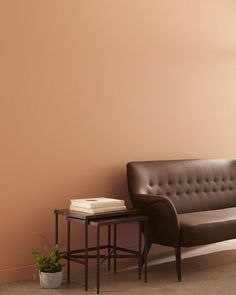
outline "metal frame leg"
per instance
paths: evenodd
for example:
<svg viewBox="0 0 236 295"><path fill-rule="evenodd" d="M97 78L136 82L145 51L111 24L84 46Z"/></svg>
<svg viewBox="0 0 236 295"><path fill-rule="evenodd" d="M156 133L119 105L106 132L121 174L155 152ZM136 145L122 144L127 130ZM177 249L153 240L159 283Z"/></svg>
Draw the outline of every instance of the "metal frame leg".
<svg viewBox="0 0 236 295"><path fill-rule="evenodd" d="M70 283L70 221L68 218L67 223L67 282Z"/></svg>
<svg viewBox="0 0 236 295"><path fill-rule="evenodd" d="M181 247L179 246L175 248L176 265L176 267L177 277L179 282L182 281L182 266L181 251Z"/></svg>
<svg viewBox="0 0 236 295"><path fill-rule="evenodd" d="M111 261L110 257L111 249L111 227L112 226L108 225L108 269L110 272Z"/></svg>
<svg viewBox="0 0 236 295"><path fill-rule="evenodd" d="M100 226L97 226L97 294L101 293L100 292Z"/></svg>
<svg viewBox="0 0 236 295"><path fill-rule="evenodd" d="M117 271L117 261L116 257L117 251L116 246L117 248L117 226L118 225L114 224L114 234L113 232L114 236L114 273L118 272Z"/></svg>
<svg viewBox="0 0 236 295"><path fill-rule="evenodd" d="M55 213L55 244L58 245L58 215L59 214Z"/></svg>
<svg viewBox="0 0 236 295"><path fill-rule="evenodd" d="M144 255L144 264L145 280L145 284L147 281L147 258L149 250L150 250L151 244L150 245L148 248L147 230L147 221L144 221L144 240L145 238L144 246L145 244L144 250L145 248L144 252L145 250Z"/></svg>
<svg viewBox="0 0 236 295"><path fill-rule="evenodd" d="M138 250L138 275L139 279L141 279L141 275L142 259L142 254L141 250L142 244L141 226L141 222L140 221L138 226L139 230L139 234L138 232L139 237Z"/></svg>
<svg viewBox="0 0 236 295"><path fill-rule="evenodd" d="M86 219L85 223L85 227L84 231L85 235L85 291L88 291L88 222Z"/></svg>

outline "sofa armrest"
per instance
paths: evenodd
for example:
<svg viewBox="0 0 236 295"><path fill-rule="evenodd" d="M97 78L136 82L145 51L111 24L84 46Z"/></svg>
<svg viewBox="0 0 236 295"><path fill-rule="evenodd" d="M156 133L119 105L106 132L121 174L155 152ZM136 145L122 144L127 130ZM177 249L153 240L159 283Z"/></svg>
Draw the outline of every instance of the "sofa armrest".
<svg viewBox="0 0 236 295"><path fill-rule="evenodd" d="M148 235L150 236L147 238L155 243L158 243L169 246L173 246L175 247L179 245L179 241L180 227L178 216L176 209L172 201L168 197L160 195L138 194L133 194L132 199L136 207L141 208L148 217L149 215L149 231Z"/></svg>

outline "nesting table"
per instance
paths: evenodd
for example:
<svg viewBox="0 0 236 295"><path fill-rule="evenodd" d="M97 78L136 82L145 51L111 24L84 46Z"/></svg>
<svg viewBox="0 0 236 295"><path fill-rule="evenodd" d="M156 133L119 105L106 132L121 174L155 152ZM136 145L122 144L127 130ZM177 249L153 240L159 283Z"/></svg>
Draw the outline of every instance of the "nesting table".
<svg viewBox="0 0 236 295"><path fill-rule="evenodd" d="M138 267L138 278L141 279L142 269L142 265L144 265L144 279L147 283L147 258L146 247L147 243L146 239L147 235L147 222L148 218L142 214L141 210L137 209L129 209L124 211L100 213L98 214L86 214L81 212L71 211L67 209L54 209L55 219L55 243L59 244L59 216L63 216L67 222L67 281L70 282L70 263L71 261L85 265L84 266L84 273L85 291L88 291L88 263L89 259L96 259L96 270L97 294L100 294L100 266L104 261L108 261L108 270L111 270L111 262L113 262L113 270L115 274L117 270L117 259L126 258L133 258L137 259ZM137 223L138 225L137 250L133 250L117 245L117 226L120 224L127 224L130 223ZM71 250L71 222L78 222L84 224L84 248L80 249ZM92 226L96 228L96 246L92 247L88 247L89 241L89 236L88 227ZM107 242L105 245L101 245L101 233L100 231L101 227L107 227ZM144 234L144 238L142 238L142 230ZM103 254L101 254L101 250L103 250ZM96 252L93 254L89 254L92 252Z"/></svg>

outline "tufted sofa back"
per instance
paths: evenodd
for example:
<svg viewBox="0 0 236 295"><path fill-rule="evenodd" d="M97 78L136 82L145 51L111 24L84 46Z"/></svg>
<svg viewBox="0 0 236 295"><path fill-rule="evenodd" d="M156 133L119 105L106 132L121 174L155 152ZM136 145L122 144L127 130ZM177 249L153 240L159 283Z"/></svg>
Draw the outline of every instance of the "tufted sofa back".
<svg viewBox="0 0 236 295"><path fill-rule="evenodd" d="M128 163L127 167L128 187L131 199L135 203L134 194L147 194L167 196L174 204L178 213L183 213L218 209L232 207L236 206L236 160L224 159L218 159L214 160L187 160L155 161L133 162Z"/></svg>

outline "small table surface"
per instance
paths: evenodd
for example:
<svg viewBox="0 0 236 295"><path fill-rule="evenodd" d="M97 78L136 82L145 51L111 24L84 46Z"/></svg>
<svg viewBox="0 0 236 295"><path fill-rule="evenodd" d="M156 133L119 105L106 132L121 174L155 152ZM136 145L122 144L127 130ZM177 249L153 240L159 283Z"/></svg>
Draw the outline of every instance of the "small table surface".
<svg viewBox="0 0 236 295"><path fill-rule="evenodd" d="M88 221L97 219L101 219L125 216L129 216L133 215L133 216L142 214L142 210L140 209L130 209L119 211L115 211L99 213L93 214L81 212L74 211L67 209L57 209L53 211L55 212L54 213L58 215L63 215L69 218L79 219L84 220L88 220Z"/></svg>
<svg viewBox="0 0 236 295"><path fill-rule="evenodd" d="M115 225L118 224L134 222L140 222L147 221L148 217L143 215L136 215L132 216L119 216L115 218L107 218L92 220L90 224L94 226L103 226L115 224Z"/></svg>

